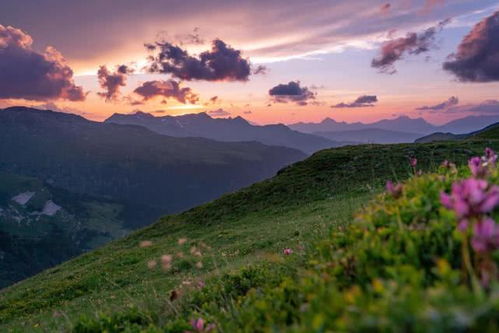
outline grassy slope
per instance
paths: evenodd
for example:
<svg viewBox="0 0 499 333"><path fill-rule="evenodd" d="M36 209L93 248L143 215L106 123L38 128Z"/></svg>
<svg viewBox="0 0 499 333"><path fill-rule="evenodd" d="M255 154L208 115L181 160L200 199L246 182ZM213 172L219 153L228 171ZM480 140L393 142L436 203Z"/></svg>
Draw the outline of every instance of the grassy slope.
<svg viewBox="0 0 499 333"><path fill-rule="evenodd" d="M271 260L286 246L306 245L323 235L331 227L348 224L353 212L364 203L389 179L404 179L410 174L406 159L411 156L417 157L423 170L434 168L445 158L462 163L488 146L499 147L495 140L490 137L484 140L423 145L365 145L323 151L282 171L274 178L181 214L164 218L156 224L34 277L5 290L0 295L0 328L12 328L24 331L40 327L53 329L73 324L81 314L93 315L98 312L113 312L134 305L141 307L167 298L170 290L186 279L203 278L229 271L236 271L246 264ZM174 254L180 251L188 254L190 245L207 243L211 248L201 259L188 255L183 259L175 259L172 270L166 273L158 269L151 270L146 267L147 261L165 254ZM137 245L143 240L150 240L155 245L142 249ZM180 247L176 240L182 237L188 237L191 242ZM200 259L205 266L201 269L194 267Z"/></svg>

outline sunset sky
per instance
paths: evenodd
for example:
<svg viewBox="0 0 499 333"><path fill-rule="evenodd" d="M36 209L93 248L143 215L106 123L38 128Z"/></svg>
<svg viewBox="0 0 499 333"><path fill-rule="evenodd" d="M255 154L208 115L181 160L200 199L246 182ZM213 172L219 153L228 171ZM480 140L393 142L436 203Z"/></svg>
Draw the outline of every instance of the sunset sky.
<svg viewBox="0 0 499 333"><path fill-rule="evenodd" d="M127 113L140 110L158 115L174 115L205 111L217 116L241 116L255 123L292 123L300 121L319 121L328 116L337 120L367 122L404 115L421 117L437 124L471 114L499 114L499 4L497 0L285 0L230 1L226 0L123 0L119 1L95 0L78 1L58 0L5 0L0 3L0 106L27 105L56 109L79 114L91 119L101 120L116 112Z"/></svg>

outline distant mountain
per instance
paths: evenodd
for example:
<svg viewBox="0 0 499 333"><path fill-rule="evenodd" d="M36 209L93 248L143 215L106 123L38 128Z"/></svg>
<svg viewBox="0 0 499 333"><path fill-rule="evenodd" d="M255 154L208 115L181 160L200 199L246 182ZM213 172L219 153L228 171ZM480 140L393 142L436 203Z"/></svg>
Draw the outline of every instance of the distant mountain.
<svg viewBox="0 0 499 333"><path fill-rule="evenodd" d="M452 121L438 128L438 132L448 132L456 134L463 134L473 132L495 123L499 121L499 116L470 116L463 118Z"/></svg>
<svg viewBox="0 0 499 333"><path fill-rule="evenodd" d="M147 225L159 216L184 210L273 175L281 168L306 157L304 153L291 148L267 146L256 142L230 143L198 138L176 138L157 134L143 127L94 122L75 115L17 107L0 110L0 271L0 287L89 249L125 234L130 230ZM37 261L37 265L31 265L30 261Z"/></svg>
<svg viewBox="0 0 499 333"><path fill-rule="evenodd" d="M150 114L141 112L133 114L114 114L104 122L109 123L143 126L157 133L175 137L199 137L228 142L237 142L256 141L268 145L289 147L297 149L309 154L322 149L340 146L341 143L333 142L325 138L292 130L282 124L261 126L253 125L241 117L229 118L212 118L207 113L190 114L178 116L166 116L156 117Z"/></svg>
<svg viewBox="0 0 499 333"><path fill-rule="evenodd" d="M484 128L470 133L462 134L444 133L440 132L434 133L420 138L415 141L417 143L427 143L439 141L454 141L467 139L478 138L485 139L489 137L496 138L499 134L499 122L497 122Z"/></svg>
<svg viewBox="0 0 499 333"><path fill-rule="evenodd" d="M382 144L401 143L409 143L414 142L417 138L421 137L421 134L395 131L376 128L367 128L363 129L342 131L320 132L316 132L315 134L329 139L335 141L339 141L357 143L378 143Z"/></svg>
<svg viewBox="0 0 499 333"><path fill-rule="evenodd" d="M366 128L366 124L358 122L354 123L338 122L330 118L326 118L319 123L307 123L301 122L289 125L287 126L294 130L304 133L329 132L336 131L358 130Z"/></svg>
<svg viewBox="0 0 499 333"><path fill-rule="evenodd" d="M422 137L434 133L438 133L438 137L442 137L445 133L462 134L469 133L499 121L499 116L470 116L453 121L441 126L437 126L429 123L422 118L410 118L406 116L401 116L394 119L385 119L370 124L337 122L335 120L328 118L319 123L300 123L289 125L290 128L305 133L309 133L320 134L328 139L343 141L342 139L349 139L345 141L351 141L366 142L361 138L366 137L372 139L371 143L397 143L408 142L409 139L416 139L415 135ZM377 129L396 132L391 137L389 133L381 133L369 135L365 130L371 131ZM349 131L359 135L359 140L349 136ZM332 132L346 132L347 135L333 135ZM402 133L408 134L406 136L400 134Z"/></svg>
<svg viewBox="0 0 499 333"><path fill-rule="evenodd" d="M289 125L290 128L299 131L306 133L326 132L347 131L366 129L371 129L375 128L400 132L417 133L423 134L430 133L436 129L437 127L427 122L422 118L410 118L406 116L401 116L394 119L386 119L367 124L358 122L354 123L338 122L332 119L328 118L319 123L300 123Z"/></svg>

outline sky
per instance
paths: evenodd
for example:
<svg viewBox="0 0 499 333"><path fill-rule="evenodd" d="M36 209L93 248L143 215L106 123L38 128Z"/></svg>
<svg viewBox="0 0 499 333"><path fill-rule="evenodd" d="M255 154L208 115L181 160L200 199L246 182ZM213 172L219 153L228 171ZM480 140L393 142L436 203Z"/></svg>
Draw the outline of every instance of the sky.
<svg viewBox="0 0 499 333"><path fill-rule="evenodd" d="M372 122L381 119L401 116L422 117L438 125L471 114L499 114L499 2L495 0L256 0L249 1L217 0L94 0L78 1L56 0L11 0L0 2L0 106L26 105L79 114L94 120L102 120L114 113L149 112L159 116L206 112L216 117L242 117L259 124L278 123L317 122L327 117L340 121Z"/></svg>

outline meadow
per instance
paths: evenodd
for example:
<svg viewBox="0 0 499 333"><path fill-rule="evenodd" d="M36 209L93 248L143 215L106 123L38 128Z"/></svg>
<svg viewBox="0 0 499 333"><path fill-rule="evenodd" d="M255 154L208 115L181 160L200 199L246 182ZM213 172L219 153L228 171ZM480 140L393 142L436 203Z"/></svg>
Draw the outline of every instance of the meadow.
<svg viewBox="0 0 499 333"><path fill-rule="evenodd" d="M497 330L497 280L492 271L488 284L484 287L478 263L472 273L462 269L463 236L456 229L457 215L440 202L440 192L450 192L451 184L471 176L467 164L469 158L482 155L485 147L499 148L494 135L462 141L425 144L352 146L321 151L306 160L281 170L275 177L180 214L165 217L153 225L1 291L0 297L0 328L7 331L142 332L249 332L408 331L474 330L483 332ZM494 168L486 177L489 184L497 184L497 172ZM488 266L497 265L497 254L488 255ZM457 163L457 170L440 165L446 160ZM387 180L393 181L392 193L384 193ZM396 184L407 181L400 190Z"/></svg>

